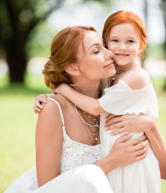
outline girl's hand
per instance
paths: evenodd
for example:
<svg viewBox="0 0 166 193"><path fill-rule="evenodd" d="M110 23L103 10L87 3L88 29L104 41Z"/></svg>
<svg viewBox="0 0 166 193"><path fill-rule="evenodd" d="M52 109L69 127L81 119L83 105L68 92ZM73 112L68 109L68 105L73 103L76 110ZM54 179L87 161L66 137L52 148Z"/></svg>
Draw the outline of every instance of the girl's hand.
<svg viewBox="0 0 166 193"><path fill-rule="evenodd" d="M116 115L109 114L106 118L105 127L108 129L106 130L118 129L119 130L111 132L112 135L117 135L124 132L146 132L153 127L154 121L154 120L147 116L143 114L136 115L134 114L130 115L128 114L120 116L116 116Z"/></svg>
<svg viewBox="0 0 166 193"><path fill-rule="evenodd" d="M130 164L136 162L145 158L148 152L149 143L144 134L136 139L129 139L132 137L129 135L124 135L117 139L110 152L108 156L107 156L109 160L110 158L110 163L113 163L113 169L129 165Z"/></svg>
<svg viewBox="0 0 166 193"><path fill-rule="evenodd" d="M36 114L40 113L43 109L43 103L47 103L47 98L52 96L52 94L40 94L42 95L38 95L35 100L33 110Z"/></svg>

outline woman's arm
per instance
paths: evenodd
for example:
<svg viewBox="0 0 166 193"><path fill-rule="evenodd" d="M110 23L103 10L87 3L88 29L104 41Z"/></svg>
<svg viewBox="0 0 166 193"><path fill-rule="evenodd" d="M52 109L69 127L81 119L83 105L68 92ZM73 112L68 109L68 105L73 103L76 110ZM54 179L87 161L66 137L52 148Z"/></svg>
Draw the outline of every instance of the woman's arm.
<svg viewBox="0 0 166 193"><path fill-rule="evenodd" d="M59 110L56 104L51 101L49 101L44 105L44 109L42 111L39 115L37 124L36 137L36 161L37 173L38 185L39 187L54 178L58 175L60 174L60 167L62 148L63 139L62 130L62 124L60 115Z"/></svg>
<svg viewBox="0 0 166 193"><path fill-rule="evenodd" d="M162 139L159 133L158 129L154 120L147 116L142 114L143 115L126 115L122 116L108 115L106 121L105 125L108 131L116 128L122 128L117 131L113 132L112 131L112 135L116 135L125 132L144 132L146 135L149 141L151 147L157 158L158 159L160 168L161 176L164 179L166 179L166 149Z"/></svg>
<svg viewBox="0 0 166 193"><path fill-rule="evenodd" d="M151 130L147 130L146 134L148 139L149 139L150 145L157 158L159 162L161 177L162 179L166 179L166 148L162 139L160 135L157 127L154 121L152 121L152 123L150 124L152 124L151 128L152 128Z"/></svg>
<svg viewBox="0 0 166 193"><path fill-rule="evenodd" d="M106 174L117 168L118 168L129 165L130 164L136 162L145 158L147 154L147 150L149 146L149 144L146 138L147 137L143 135L136 139L130 139L131 136L127 135L125 135L117 139L110 152L107 156L100 160L95 163L97 165L103 169L103 170Z"/></svg>
<svg viewBox="0 0 166 193"><path fill-rule="evenodd" d="M100 105L98 100L94 98L84 95L76 91L66 84L62 84L55 89L54 90L55 92L60 94L62 95L73 103L80 108L85 111L93 115L99 115L105 112L105 111Z"/></svg>

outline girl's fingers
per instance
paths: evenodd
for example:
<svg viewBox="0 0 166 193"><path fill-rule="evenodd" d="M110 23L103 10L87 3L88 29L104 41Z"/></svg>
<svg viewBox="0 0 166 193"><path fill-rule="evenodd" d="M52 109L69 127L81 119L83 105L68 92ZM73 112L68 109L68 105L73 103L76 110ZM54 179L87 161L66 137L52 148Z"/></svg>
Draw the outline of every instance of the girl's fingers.
<svg viewBox="0 0 166 193"><path fill-rule="evenodd" d="M122 128L121 128L116 131L111 132L111 135L114 136L120 134L127 131L126 130L123 126Z"/></svg>
<svg viewBox="0 0 166 193"><path fill-rule="evenodd" d="M115 129L118 128L123 128L124 127L124 123L120 122L116 123L115 123L110 126L106 127L108 131L109 130Z"/></svg>
<svg viewBox="0 0 166 193"><path fill-rule="evenodd" d="M48 101L47 102L47 97L45 95L44 99L42 96L42 98L38 98L37 101L38 103L42 104L43 103L47 103Z"/></svg>
<svg viewBox="0 0 166 193"><path fill-rule="evenodd" d="M41 105L39 101L36 101L35 106L36 108L43 109L42 102Z"/></svg>
<svg viewBox="0 0 166 193"><path fill-rule="evenodd" d="M106 117L106 119L112 119L117 117L121 117L121 115L108 114Z"/></svg>
<svg viewBox="0 0 166 193"><path fill-rule="evenodd" d="M117 122L113 123L105 123L105 125L103 125L107 128L111 128L109 129L114 128L114 124L120 123L122 122Z"/></svg>
<svg viewBox="0 0 166 193"><path fill-rule="evenodd" d="M111 118L109 118L105 120L105 124L113 124L119 122L123 121L122 120L122 117L116 117L114 118L109 119Z"/></svg>
<svg viewBox="0 0 166 193"><path fill-rule="evenodd" d="M33 110L35 114L39 114L40 112L40 110L36 108L33 109Z"/></svg>

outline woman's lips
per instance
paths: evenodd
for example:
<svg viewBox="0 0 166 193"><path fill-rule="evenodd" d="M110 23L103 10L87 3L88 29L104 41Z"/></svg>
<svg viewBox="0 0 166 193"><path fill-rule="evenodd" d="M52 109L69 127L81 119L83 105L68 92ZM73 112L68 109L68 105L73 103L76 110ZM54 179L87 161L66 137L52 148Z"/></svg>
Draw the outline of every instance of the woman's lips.
<svg viewBox="0 0 166 193"><path fill-rule="evenodd" d="M114 62L110 63L104 66L104 68L113 68L114 67L114 63L112 63Z"/></svg>

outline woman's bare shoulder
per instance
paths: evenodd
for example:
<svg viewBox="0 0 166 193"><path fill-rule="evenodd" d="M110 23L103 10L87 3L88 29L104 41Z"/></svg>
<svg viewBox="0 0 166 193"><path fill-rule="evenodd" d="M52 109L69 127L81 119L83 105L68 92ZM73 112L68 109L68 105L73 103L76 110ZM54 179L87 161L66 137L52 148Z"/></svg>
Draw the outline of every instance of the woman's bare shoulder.
<svg viewBox="0 0 166 193"><path fill-rule="evenodd" d="M67 108L67 107L71 106L72 103L70 101L60 94L55 94L51 97L58 102L62 108L63 109Z"/></svg>
<svg viewBox="0 0 166 193"><path fill-rule="evenodd" d="M52 124L61 126L62 124L61 116L60 113L59 108L56 102L54 101L57 101L60 105L62 109L63 109L63 108L66 104L65 100L63 98L65 97L61 97L58 93L57 95L53 95L52 97L49 97L55 100L50 100L48 99L47 103L43 103L43 110L39 113L38 120L38 121L43 123L44 124L48 124L53 123Z"/></svg>

